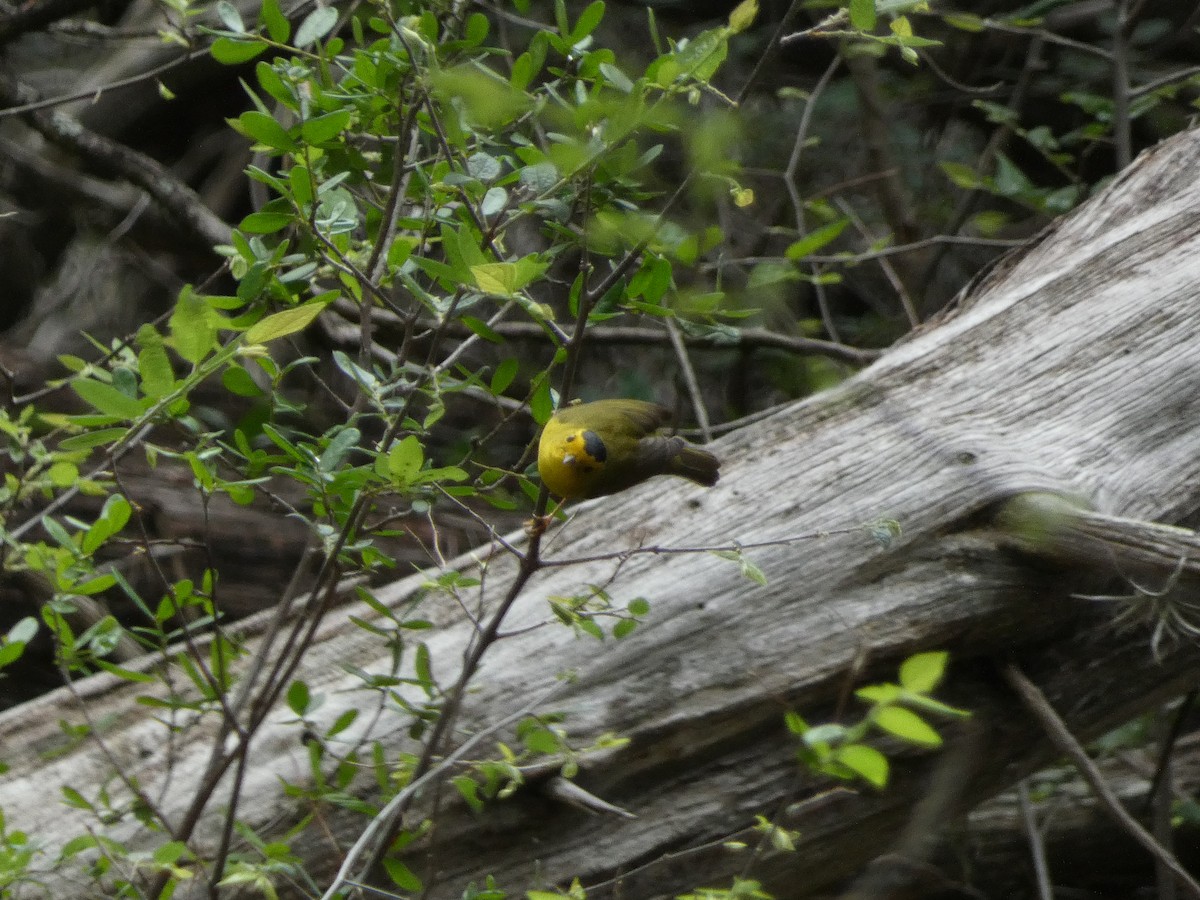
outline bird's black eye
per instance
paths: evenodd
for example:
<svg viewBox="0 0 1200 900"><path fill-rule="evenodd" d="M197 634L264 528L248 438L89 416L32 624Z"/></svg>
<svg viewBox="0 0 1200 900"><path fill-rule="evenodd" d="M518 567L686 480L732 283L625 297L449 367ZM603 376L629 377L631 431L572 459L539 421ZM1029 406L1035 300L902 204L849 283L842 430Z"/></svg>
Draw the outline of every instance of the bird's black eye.
<svg viewBox="0 0 1200 900"><path fill-rule="evenodd" d="M578 434L570 434L565 438L565 442L569 444L575 442L578 438Z"/></svg>
<svg viewBox="0 0 1200 900"><path fill-rule="evenodd" d="M584 448L590 457L597 462L602 463L606 461L607 455L606 446L598 434L591 430L583 432Z"/></svg>

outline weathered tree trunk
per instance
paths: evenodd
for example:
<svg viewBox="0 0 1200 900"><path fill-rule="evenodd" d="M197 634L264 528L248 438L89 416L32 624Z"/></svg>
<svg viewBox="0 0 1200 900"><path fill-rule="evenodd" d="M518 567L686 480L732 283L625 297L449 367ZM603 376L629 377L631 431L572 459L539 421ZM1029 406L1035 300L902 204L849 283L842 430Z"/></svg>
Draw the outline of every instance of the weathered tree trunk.
<svg viewBox="0 0 1200 900"><path fill-rule="evenodd" d="M1182 523L1200 507L1200 132L1190 132L1146 154L1104 192L969 290L957 308L839 387L720 440L723 480L711 491L665 479L585 508L547 537L549 567L537 574L514 605L465 702L456 739L490 727L560 685L535 711L556 713L579 746L608 731L630 738L628 746L584 758L578 783L637 818L590 815L550 800L537 784L474 815L443 790L437 828L409 861L437 897L456 897L491 873L510 892L580 878L592 897L667 895L747 874L784 898L820 894L889 849L920 858L946 821L1048 761L1054 751L998 673L998 661L1019 663L1078 735L1086 739L1182 691L1200 676L1200 653L1188 642L1166 642L1154 658L1147 628L1119 631L1109 625L1119 607L1072 598L1072 592L1134 593L1133 586L1107 584L1123 554L1092 534L1092 552L1061 540L1072 524L1037 522L1037 531L997 525L994 512L1013 496L1035 491L1078 497L1102 512L1149 521ZM214 726L186 726L172 738L134 699L148 688L96 677L78 686L93 721L107 720L108 758L90 741L48 758L39 755L63 739L56 720L82 721L70 694L60 692L0 716L8 773L0 789L8 822L53 843L81 832L83 816L56 804L60 784L88 792L118 765L174 816L189 802ZM975 711L966 723L944 725L948 746L935 753L899 752L885 791L838 789L801 771L781 719L792 708L813 722L832 717L851 687L893 675L905 655L928 649L950 649L953 662L942 697ZM347 617L379 618L356 607L332 613L299 674L326 702L313 719L328 724L348 707L373 708L373 698L339 668L345 661L372 672L390 671L387 649ZM238 810L254 827L280 832L303 811L280 798L279 777L304 783L309 759L291 715L283 708L255 742ZM620 642L580 639L552 620L546 599L586 592L600 584L618 604L643 596L653 605L645 624ZM439 681L450 685L476 627L455 600L432 591L417 614L437 623L426 639ZM328 878L363 821L326 810L303 840L311 870ZM516 569L511 557L499 551L485 565L463 557L455 567L484 580L468 609L478 621L499 602ZM732 853L720 842L746 836L759 812L801 833L796 853ZM400 718L386 710L339 736L380 738L390 754L413 747ZM679 549L736 545L766 574L763 587L744 577L735 561ZM426 579L418 575L377 594L394 608L410 603ZM903 531L892 541L877 541L871 522L896 520ZM493 740L511 741L509 726L469 754L486 757ZM118 839L155 841L119 824ZM1185 565L1176 589L1185 591L1192 572Z"/></svg>

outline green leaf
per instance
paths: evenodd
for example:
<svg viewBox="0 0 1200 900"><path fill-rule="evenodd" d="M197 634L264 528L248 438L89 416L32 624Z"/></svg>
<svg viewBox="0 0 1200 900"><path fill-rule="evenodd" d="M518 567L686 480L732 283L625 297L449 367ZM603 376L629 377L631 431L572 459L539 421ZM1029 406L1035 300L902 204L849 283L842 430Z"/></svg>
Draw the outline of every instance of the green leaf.
<svg viewBox="0 0 1200 900"><path fill-rule="evenodd" d="M291 30L290 22L282 13L278 0L263 0L260 12L260 23L266 26L267 32L272 40L282 44L288 40Z"/></svg>
<svg viewBox="0 0 1200 900"><path fill-rule="evenodd" d="M388 454L388 471L393 481L401 485L409 485L415 481L424 463L424 450L416 435L409 435L394 446Z"/></svg>
<svg viewBox="0 0 1200 900"><path fill-rule="evenodd" d="M102 658L97 658L92 661L101 669L126 681L145 684L157 682L158 678L155 674L128 669L114 664Z"/></svg>
<svg viewBox="0 0 1200 900"><path fill-rule="evenodd" d="M961 188L971 190L982 188L984 184L984 180L974 169L967 165L954 162L945 161L938 164L952 183Z"/></svg>
<svg viewBox="0 0 1200 900"><path fill-rule="evenodd" d="M927 747L941 746L942 740L939 734L922 718L910 710L897 706L887 706L876 711L872 716L872 721L880 728L916 745Z"/></svg>
<svg viewBox="0 0 1200 900"><path fill-rule="evenodd" d="M294 140L275 118L258 110L250 110L240 115L232 124L243 134L265 147L283 152L291 152L300 150L300 144Z"/></svg>
<svg viewBox="0 0 1200 900"><path fill-rule="evenodd" d="M673 55L681 73L706 84L725 60L728 50L728 40L724 29L710 29L699 34Z"/></svg>
<svg viewBox="0 0 1200 900"><path fill-rule="evenodd" d="M461 320L464 325L481 338L491 343L500 344L504 343L504 338L490 327L487 323L475 317L467 315L462 315Z"/></svg>
<svg viewBox="0 0 1200 900"><path fill-rule="evenodd" d="M53 486L60 488L66 488L74 485L79 478L79 468L74 463L63 460L59 460L52 464L47 471L47 476ZM124 429L119 429L119 434L124 435Z"/></svg>
<svg viewBox="0 0 1200 900"><path fill-rule="evenodd" d="M264 392L253 379L247 370L238 364L230 364L222 373L221 380L226 389L238 396L251 398L263 396Z"/></svg>
<svg viewBox="0 0 1200 900"><path fill-rule="evenodd" d="M955 13L942 16L943 21L950 26L965 31L975 33L984 30L984 22L979 16L966 13Z"/></svg>
<svg viewBox="0 0 1200 900"><path fill-rule="evenodd" d="M853 27L862 31L872 31L876 24L876 17L875 0L850 0L849 9L850 22Z"/></svg>
<svg viewBox="0 0 1200 900"><path fill-rule="evenodd" d="M332 738L343 731L355 722L358 717L359 711L357 708L350 708L343 712L328 729L325 733L325 738Z"/></svg>
<svg viewBox="0 0 1200 900"><path fill-rule="evenodd" d="M636 620L630 619L620 619L613 628L613 637L619 640L625 637L636 629L638 624Z"/></svg>
<svg viewBox="0 0 1200 900"><path fill-rule="evenodd" d="M470 270L477 286L486 293L506 298L512 297L516 290L517 277L515 266L511 263L485 263L479 265L471 266Z"/></svg>
<svg viewBox="0 0 1200 900"><path fill-rule="evenodd" d="M530 409L536 423L543 426L549 419L553 412L553 401L548 380L544 378L538 385L530 400Z"/></svg>
<svg viewBox="0 0 1200 900"><path fill-rule="evenodd" d="M601 21L605 10L605 4L600 0L596 0L583 10L578 19L575 27L568 39L571 44L577 44L594 31Z"/></svg>
<svg viewBox="0 0 1200 900"><path fill-rule="evenodd" d="M338 12L336 8L331 6L319 6L307 16L296 31L294 43L296 47L302 49L322 39L331 32L338 22Z"/></svg>
<svg viewBox="0 0 1200 900"><path fill-rule="evenodd" d="M217 16L229 31L240 33L244 33L246 28L240 13L234 5L227 0L220 0L216 5Z"/></svg>
<svg viewBox="0 0 1200 900"><path fill-rule="evenodd" d="M171 392L175 384L174 372L164 346L162 337L155 328L147 324L139 329L137 340L142 348L138 355L138 370L141 380L142 391L149 397L160 399Z"/></svg>
<svg viewBox="0 0 1200 900"><path fill-rule="evenodd" d="M126 428L117 427L97 430L69 437L60 442L59 447L63 450L89 450L95 447L114 442L125 436Z"/></svg>
<svg viewBox="0 0 1200 900"><path fill-rule="evenodd" d="M261 211L249 214L238 224L241 230L249 234L271 234L281 230L292 224L294 216L290 213Z"/></svg>
<svg viewBox="0 0 1200 900"><path fill-rule="evenodd" d="M395 857L389 856L384 858L383 865L389 877L400 890L413 893L419 893L422 889L422 882L405 864Z"/></svg>
<svg viewBox="0 0 1200 900"><path fill-rule="evenodd" d="M832 758L857 774L869 783L878 788L884 787L888 781L889 767L887 759L877 750L865 744L849 744L837 749Z"/></svg>
<svg viewBox="0 0 1200 900"><path fill-rule="evenodd" d="M435 684L432 673L430 653L427 644L421 643L417 647L414 663L415 674L428 694L432 695L432 691Z"/></svg>
<svg viewBox="0 0 1200 900"><path fill-rule="evenodd" d="M923 694L928 693L934 689L943 677L948 659L948 653L944 651L917 654L905 660L900 667L899 680L902 687L914 693Z"/></svg>
<svg viewBox="0 0 1200 900"><path fill-rule="evenodd" d="M791 244L786 251L786 258L793 260L800 260L814 253L836 239L850 223L849 218L842 218L814 230L804 237Z"/></svg>
<svg viewBox="0 0 1200 900"><path fill-rule="evenodd" d="M728 22L730 30L735 33L739 33L748 29L753 23L759 12L757 0L743 0L729 15Z"/></svg>
<svg viewBox="0 0 1200 900"><path fill-rule="evenodd" d="M102 413L121 419L132 420L139 418L145 410L141 402L128 396L109 384L90 379L72 381L72 389L84 400Z"/></svg>
<svg viewBox="0 0 1200 900"><path fill-rule="evenodd" d="M350 452L357 447L361 439L361 432L355 427L342 427L332 439L320 458L318 465L321 471L332 472L338 468Z"/></svg>
<svg viewBox="0 0 1200 900"><path fill-rule="evenodd" d="M331 140L343 132L349 124L351 119L351 112L347 109L342 109L304 122L301 129L301 133L304 140L312 144L320 144Z"/></svg>
<svg viewBox="0 0 1200 900"><path fill-rule="evenodd" d="M314 301L267 316L245 331L245 341L250 344L262 344L301 331L314 321L327 305L325 301Z"/></svg>
<svg viewBox="0 0 1200 900"><path fill-rule="evenodd" d="M496 396L502 395L512 383L519 370L519 361L513 357L502 361L493 373L489 387L491 393Z"/></svg>
<svg viewBox="0 0 1200 900"><path fill-rule="evenodd" d="M209 318L209 309L204 299L195 293L190 286L185 286L181 292L169 321L170 343L183 359L193 364L198 362L216 347L216 330Z"/></svg>
<svg viewBox="0 0 1200 900"><path fill-rule="evenodd" d="M883 683L885 684L869 685L855 690L855 696L867 702L878 704L888 704L898 702L904 694L897 684Z"/></svg>
<svg viewBox="0 0 1200 900"><path fill-rule="evenodd" d="M303 717L309 709L311 701L311 696L308 686L304 681L297 679L292 682L288 688L286 698L288 706L297 716Z"/></svg>
<svg viewBox="0 0 1200 900"><path fill-rule="evenodd" d="M23 655L26 645L24 642L7 642L0 646L0 669L1 669L17 661Z"/></svg>
<svg viewBox="0 0 1200 900"><path fill-rule="evenodd" d="M99 519L107 524L113 534L120 532L128 522L132 513L132 505L125 497L119 494L113 494L105 501L100 514Z"/></svg>
<svg viewBox="0 0 1200 900"><path fill-rule="evenodd" d="M217 62L227 65L236 65L244 63L260 55L270 47L267 43L259 39L249 36L246 40L223 37L217 39L209 50Z"/></svg>
<svg viewBox="0 0 1200 900"><path fill-rule="evenodd" d="M469 776L463 775L452 777L451 782L474 812L480 812L483 808L484 804L479 792L479 785Z"/></svg>

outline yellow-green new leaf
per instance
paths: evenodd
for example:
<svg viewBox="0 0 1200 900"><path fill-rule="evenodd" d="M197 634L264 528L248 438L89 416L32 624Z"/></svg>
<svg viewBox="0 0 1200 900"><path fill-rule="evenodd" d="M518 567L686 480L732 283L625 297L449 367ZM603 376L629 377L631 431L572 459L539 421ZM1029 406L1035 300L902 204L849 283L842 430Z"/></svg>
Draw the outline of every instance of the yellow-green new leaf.
<svg viewBox="0 0 1200 900"><path fill-rule="evenodd" d="M758 12L758 5L757 0L743 0L730 14L728 19L730 30L735 33L740 33L749 28L757 16Z"/></svg>
<svg viewBox="0 0 1200 900"><path fill-rule="evenodd" d="M926 747L939 747L942 743L942 738L924 719L910 710L897 706L881 708L873 716L874 723L879 727L910 743Z"/></svg>
<svg viewBox="0 0 1200 900"><path fill-rule="evenodd" d="M265 343L301 331L314 321L328 303L315 301L267 316L248 329L245 333L246 343L257 344Z"/></svg>
<svg viewBox="0 0 1200 900"><path fill-rule="evenodd" d="M103 414L121 419L133 420L139 418L144 410L141 402L127 395L109 384L89 379L85 379L72 382L72 389L84 400Z"/></svg>
<svg viewBox="0 0 1200 900"><path fill-rule="evenodd" d="M948 654L944 651L917 654L905 660L900 667L899 674L900 686L913 693L926 694L933 690L942 679L948 659Z"/></svg>

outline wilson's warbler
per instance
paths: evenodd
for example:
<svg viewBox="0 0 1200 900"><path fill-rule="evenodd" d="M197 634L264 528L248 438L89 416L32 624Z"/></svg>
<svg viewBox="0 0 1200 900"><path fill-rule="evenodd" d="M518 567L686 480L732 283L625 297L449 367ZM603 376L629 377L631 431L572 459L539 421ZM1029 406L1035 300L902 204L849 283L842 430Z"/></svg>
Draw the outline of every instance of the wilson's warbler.
<svg viewBox="0 0 1200 900"><path fill-rule="evenodd" d="M611 399L567 406L553 415L545 426L539 442L538 467L541 478L552 493L565 499L586 499L618 492L657 475L676 475L706 486L713 486L718 480L720 462L714 455L690 444L681 437L656 433L670 418L668 410L656 404L630 399Z"/></svg>

